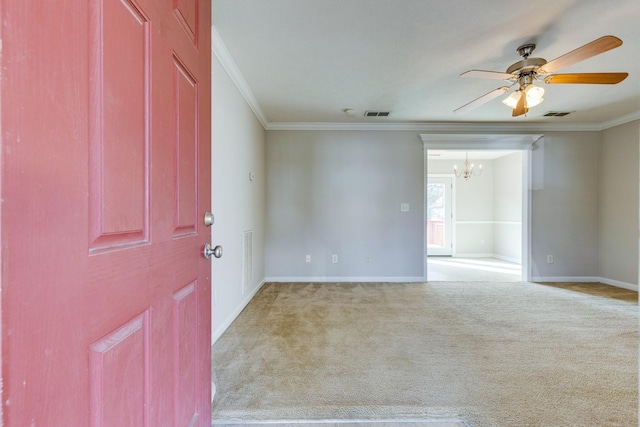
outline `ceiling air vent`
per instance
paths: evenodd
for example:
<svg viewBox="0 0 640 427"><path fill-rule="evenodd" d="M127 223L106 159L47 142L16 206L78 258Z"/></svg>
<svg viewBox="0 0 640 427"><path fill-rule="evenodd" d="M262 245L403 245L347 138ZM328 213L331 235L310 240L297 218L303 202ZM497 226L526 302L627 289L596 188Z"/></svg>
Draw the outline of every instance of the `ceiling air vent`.
<svg viewBox="0 0 640 427"><path fill-rule="evenodd" d="M570 112L559 112L551 111L546 113L542 116L547 117L561 117L570 114Z"/></svg>
<svg viewBox="0 0 640 427"><path fill-rule="evenodd" d="M367 117L388 117L390 113L389 111L365 111L364 116Z"/></svg>

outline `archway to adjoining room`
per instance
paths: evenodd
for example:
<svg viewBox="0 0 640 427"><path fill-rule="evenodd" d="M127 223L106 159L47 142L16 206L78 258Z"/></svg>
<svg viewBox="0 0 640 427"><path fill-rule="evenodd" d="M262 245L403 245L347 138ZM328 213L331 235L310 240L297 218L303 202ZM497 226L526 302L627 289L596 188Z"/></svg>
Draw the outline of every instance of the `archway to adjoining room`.
<svg viewBox="0 0 640 427"><path fill-rule="evenodd" d="M428 150L428 176L426 190L427 219L426 224L428 281L471 281L506 282L522 280L522 154L522 150L484 150L474 151L452 150Z"/></svg>
<svg viewBox="0 0 640 427"><path fill-rule="evenodd" d="M531 152L542 135L522 134L423 134L425 166L424 186L425 190L425 225L424 229L425 279L432 281L526 281L530 279L530 224ZM458 175L462 174L466 160L474 164L474 174L468 179L456 176L453 165L457 165ZM478 175L480 163L484 165L482 174Z"/></svg>

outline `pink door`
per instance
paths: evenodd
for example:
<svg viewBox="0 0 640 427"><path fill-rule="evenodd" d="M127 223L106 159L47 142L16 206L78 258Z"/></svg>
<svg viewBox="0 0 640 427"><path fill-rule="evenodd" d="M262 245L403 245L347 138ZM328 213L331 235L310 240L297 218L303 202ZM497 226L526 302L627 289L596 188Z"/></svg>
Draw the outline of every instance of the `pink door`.
<svg viewBox="0 0 640 427"><path fill-rule="evenodd" d="M3 0L1 4L1 174L2 304L2 411L4 426L210 426L210 262L202 256L203 245L210 240L210 230L203 225L203 214L210 209L210 46L211 2L204 0L96 0L42 1Z"/></svg>

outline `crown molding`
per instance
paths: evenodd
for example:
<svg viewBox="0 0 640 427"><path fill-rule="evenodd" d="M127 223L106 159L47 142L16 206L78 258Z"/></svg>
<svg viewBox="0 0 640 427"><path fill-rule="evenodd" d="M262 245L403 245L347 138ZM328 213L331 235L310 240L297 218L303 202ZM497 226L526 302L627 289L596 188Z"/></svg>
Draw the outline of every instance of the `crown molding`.
<svg viewBox="0 0 640 427"><path fill-rule="evenodd" d="M247 83L225 45L216 29L212 26L211 30L212 46L212 52L225 70L234 84L264 128L267 129L269 122L254 94Z"/></svg>
<svg viewBox="0 0 640 427"><path fill-rule="evenodd" d="M271 122L266 126L266 130L342 130L365 131L406 131L429 132L478 132L483 133L528 132L561 131L599 131L603 129L601 124L559 123L517 123L497 122L489 123L455 122L437 123L433 122L423 123L342 123L320 122Z"/></svg>
<svg viewBox="0 0 640 427"><path fill-rule="evenodd" d="M640 111L637 111L618 118L601 123L601 130L609 129L609 128L617 126L631 122L636 120L640 120Z"/></svg>

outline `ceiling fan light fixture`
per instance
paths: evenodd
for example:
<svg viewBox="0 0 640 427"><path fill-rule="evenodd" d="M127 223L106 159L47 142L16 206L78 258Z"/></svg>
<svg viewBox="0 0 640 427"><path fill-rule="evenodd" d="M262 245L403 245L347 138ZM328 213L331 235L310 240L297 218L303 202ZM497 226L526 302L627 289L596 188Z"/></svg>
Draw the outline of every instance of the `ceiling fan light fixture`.
<svg viewBox="0 0 640 427"><path fill-rule="evenodd" d="M532 84L525 88L525 93L527 97L526 99L527 103L527 108L533 107L539 104L544 100L543 97L545 90L541 87L536 86Z"/></svg>
<svg viewBox="0 0 640 427"><path fill-rule="evenodd" d="M543 97L544 93L544 89L540 87L530 84L524 90L526 97L526 104L527 108L530 108L540 104L544 99ZM515 108L521 95L522 90L517 90L512 93L505 99L502 102L510 108Z"/></svg>
<svg viewBox="0 0 640 427"><path fill-rule="evenodd" d="M515 108L520 97L521 92L522 91L518 90L510 94L507 98L502 101L505 105L512 109Z"/></svg>

